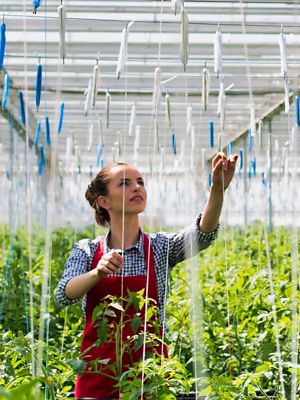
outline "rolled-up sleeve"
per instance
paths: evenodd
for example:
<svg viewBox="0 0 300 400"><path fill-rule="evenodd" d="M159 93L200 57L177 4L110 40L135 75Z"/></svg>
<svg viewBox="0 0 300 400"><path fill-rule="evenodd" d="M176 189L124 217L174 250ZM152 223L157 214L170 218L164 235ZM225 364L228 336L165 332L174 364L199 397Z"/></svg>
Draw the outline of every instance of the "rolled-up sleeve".
<svg viewBox="0 0 300 400"><path fill-rule="evenodd" d="M55 299L58 304L63 305L68 305L75 304L79 299L69 299L65 294L65 288L70 279L74 277L82 274L88 271L90 268L92 258L91 251L88 240L81 240L75 244L65 264L64 272L60 281L55 291Z"/></svg>
<svg viewBox="0 0 300 400"><path fill-rule="evenodd" d="M201 216L200 214L196 219L195 223L183 230L173 234L167 234L168 239L169 262L169 267L172 268L178 263L182 261L195 255L206 248L217 238L219 228L219 224L214 231L207 233L202 231L199 227Z"/></svg>

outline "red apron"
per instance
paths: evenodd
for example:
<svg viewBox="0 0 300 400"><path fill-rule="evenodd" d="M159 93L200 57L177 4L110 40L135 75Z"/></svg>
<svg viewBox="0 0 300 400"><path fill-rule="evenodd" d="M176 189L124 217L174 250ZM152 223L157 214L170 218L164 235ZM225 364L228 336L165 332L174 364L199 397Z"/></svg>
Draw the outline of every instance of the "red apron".
<svg viewBox="0 0 300 400"><path fill-rule="evenodd" d="M144 288L146 295L147 275L142 276L122 277L118 276L106 277L100 280L87 294L86 318L81 347L81 352L93 345L97 341L98 337L97 333L92 321L93 310L101 301L106 295L113 295L118 297L127 296L128 290L137 292ZM75 389L75 398L102 398L111 399L118 398L118 389L114 388L116 381L99 374L87 374L83 373L77 377ZM150 244L150 261L148 264L148 257L149 241L148 237L144 233L144 258L148 269L147 274L149 274L148 297L153 299L158 303L157 286L154 259ZM111 342L102 344L86 353L84 357L86 362L97 359L101 360L109 358L113 363L116 359L115 348L115 342ZM92 262L91 269L96 267L103 254L104 242L101 240L97 249ZM122 328L122 339L124 343L127 337L133 335L130 322ZM124 372L132 363L129 353L124 352L122 359L122 368ZM141 360L143 352L143 346L139 349L132 352L131 356L134 362ZM126 315L126 320L131 319L136 312L133 306L130 306ZM160 353L161 347L154 343L153 349ZM111 370L101 369L101 371L112 376ZM167 358L167 347L163 346L163 353ZM142 320L146 310L142 309L141 314ZM151 328L147 327L147 332L153 332ZM90 367L88 363L85 371ZM123 294L122 291L122 282L123 284Z"/></svg>

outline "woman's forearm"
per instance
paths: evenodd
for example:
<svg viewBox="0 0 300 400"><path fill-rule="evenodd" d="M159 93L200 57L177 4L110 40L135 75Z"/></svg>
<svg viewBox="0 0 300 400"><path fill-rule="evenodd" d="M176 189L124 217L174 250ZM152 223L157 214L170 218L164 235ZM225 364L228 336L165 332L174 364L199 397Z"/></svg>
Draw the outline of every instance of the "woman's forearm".
<svg viewBox="0 0 300 400"><path fill-rule="evenodd" d="M72 278L69 280L65 288L65 295L71 300L80 298L88 292L100 279L97 269L92 269L90 271Z"/></svg>
<svg viewBox="0 0 300 400"><path fill-rule="evenodd" d="M211 185L209 197L203 211L200 222L199 227L201 231L207 233L211 232L217 228L219 221L222 209L224 193L222 188L216 187L213 185Z"/></svg>

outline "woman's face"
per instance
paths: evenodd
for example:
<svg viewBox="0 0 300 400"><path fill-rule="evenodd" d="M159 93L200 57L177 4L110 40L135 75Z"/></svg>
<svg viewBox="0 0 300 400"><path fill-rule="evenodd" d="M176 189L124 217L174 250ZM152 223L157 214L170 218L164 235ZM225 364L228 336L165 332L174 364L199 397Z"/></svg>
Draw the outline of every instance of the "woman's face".
<svg viewBox="0 0 300 400"><path fill-rule="evenodd" d="M110 181L108 185L108 195L104 197L106 203L106 207L109 212L123 213L123 208L126 214L137 214L142 212L145 210L147 198L147 192L145 188L143 178L139 172L134 167L127 165L114 166L110 171Z"/></svg>

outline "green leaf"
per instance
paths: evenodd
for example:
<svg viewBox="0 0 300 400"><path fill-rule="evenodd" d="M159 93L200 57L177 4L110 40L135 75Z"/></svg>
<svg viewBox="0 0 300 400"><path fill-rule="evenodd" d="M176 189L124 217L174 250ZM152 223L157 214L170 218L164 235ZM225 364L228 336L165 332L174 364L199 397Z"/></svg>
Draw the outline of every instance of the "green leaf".
<svg viewBox="0 0 300 400"><path fill-rule="evenodd" d="M138 329L141 325L142 322L139 316L135 314L131 322L131 327L133 334L136 334L138 330Z"/></svg>
<svg viewBox="0 0 300 400"><path fill-rule="evenodd" d="M97 327L97 333L99 338L100 344L105 343L106 340L108 335L108 327L106 319L104 319L100 321Z"/></svg>
<svg viewBox="0 0 300 400"><path fill-rule="evenodd" d="M82 374L87 364L84 360L71 360L70 363L71 367L72 367L74 372L77 374Z"/></svg>
<svg viewBox="0 0 300 400"><path fill-rule="evenodd" d="M104 312L104 315L107 316L112 317L116 317L116 313L114 311L110 309L106 309Z"/></svg>
<svg viewBox="0 0 300 400"><path fill-rule="evenodd" d="M116 302L112 303L111 302L110 307L112 307L122 312L124 312L124 308L118 303L114 303Z"/></svg>

